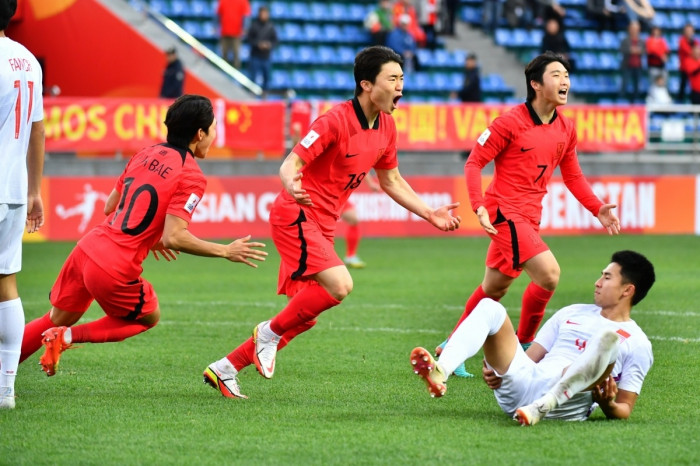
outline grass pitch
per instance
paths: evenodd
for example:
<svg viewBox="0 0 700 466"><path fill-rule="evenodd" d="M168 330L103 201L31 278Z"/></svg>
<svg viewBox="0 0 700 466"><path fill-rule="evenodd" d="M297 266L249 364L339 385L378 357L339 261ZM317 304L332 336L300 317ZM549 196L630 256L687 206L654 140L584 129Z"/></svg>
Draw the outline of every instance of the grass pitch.
<svg viewBox="0 0 700 466"><path fill-rule="evenodd" d="M652 340L655 360L630 421L606 421L600 410L587 422L545 421L531 428L522 428L503 414L482 380L450 378L446 397L432 400L407 361L412 348L420 345L431 349L443 340L461 313L465 299L482 279L486 238L448 238L436 239L364 239L360 252L369 267L352 272L356 289L341 305L321 315L318 325L279 353L274 380L265 380L250 366L238 377L249 400L229 400L202 383L202 370L248 337L256 324L279 311L286 299L275 295L278 259L271 241L267 241L270 258L256 270L224 261L181 255L176 262L146 260L144 275L158 291L163 316L160 324L148 332L120 343L87 345L64 354L57 375L48 379L38 367L39 352L21 365L17 383L17 409L0 413L0 464L586 464L700 464L697 393L699 337L698 237L686 236L551 237L547 240L562 268L561 282L548 308L547 318L558 308L574 302L592 302L594 282L614 250L635 249L647 255L657 267L657 283L632 314ZM48 309L47 293L72 245L67 243L26 243L23 269L18 278L27 320L40 316ZM519 278L503 301L516 325L526 277ZM478 355L467 362L467 370L479 375L481 360ZM83 319L94 320L103 314L94 304Z"/></svg>

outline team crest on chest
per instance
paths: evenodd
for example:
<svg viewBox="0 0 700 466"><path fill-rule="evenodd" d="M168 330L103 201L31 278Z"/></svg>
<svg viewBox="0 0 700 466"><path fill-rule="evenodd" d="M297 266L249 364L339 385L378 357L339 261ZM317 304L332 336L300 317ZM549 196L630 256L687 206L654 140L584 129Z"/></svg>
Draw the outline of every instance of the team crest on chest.
<svg viewBox="0 0 700 466"><path fill-rule="evenodd" d="M562 155L565 147L565 143L564 142L561 142L557 143L557 151L556 155L557 159L561 158Z"/></svg>

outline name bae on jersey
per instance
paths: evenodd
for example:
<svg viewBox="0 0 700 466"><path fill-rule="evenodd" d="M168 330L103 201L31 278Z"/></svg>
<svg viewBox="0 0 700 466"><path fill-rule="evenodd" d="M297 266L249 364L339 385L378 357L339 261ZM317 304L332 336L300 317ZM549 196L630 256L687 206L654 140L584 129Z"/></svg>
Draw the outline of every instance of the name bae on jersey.
<svg viewBox="0 0 700 466"><path fill-rule="evenodd" d="M141 155L141 160L138 160L137 163L144 167L146 167L149 171L154 172L160 176L161 178L166 179L172 170L172 168L161 161L147 154ZM158 155L166 155L168 151L160 151Z"/></svg>

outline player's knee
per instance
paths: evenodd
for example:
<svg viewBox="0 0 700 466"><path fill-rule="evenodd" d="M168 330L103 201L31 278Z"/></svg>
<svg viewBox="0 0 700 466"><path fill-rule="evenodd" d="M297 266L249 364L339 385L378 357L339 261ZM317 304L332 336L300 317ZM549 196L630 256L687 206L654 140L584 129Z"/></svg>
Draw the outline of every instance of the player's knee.
<svg viewBox="0 0 700 466"><path fill-rule="evenodd" d="M549 291L554 291L558 284L560 276L560 270L558 266L549 271L540 278L538 285L543 288Z"/></svg>
<svg viewBox="0 0 700 466"><path fill-rule="evenodd" d="M344 281L336 283L332 288L328 290L329 294L339 301L341 301L351 293L353 289L353 284L352 280L347 280L349 281Z"/></svg>

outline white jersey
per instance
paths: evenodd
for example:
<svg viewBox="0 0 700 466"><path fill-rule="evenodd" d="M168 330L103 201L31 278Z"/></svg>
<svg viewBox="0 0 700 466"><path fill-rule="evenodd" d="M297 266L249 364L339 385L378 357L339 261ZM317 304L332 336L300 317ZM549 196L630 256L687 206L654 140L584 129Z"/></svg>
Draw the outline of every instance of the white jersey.
<svg viewBox="0 0 700 466"><path fill-rule="evenodd" d="M548 365L557 370L563 367L568 367L579 354L585 349L587 342L604 329L610 329L618 334L620 341L618 355L611 374L620 389L639 394L645 377L653 363L652 345L643 330L632 320L621 322L612 321L601 316L601 308L592 304L575 304L561 309L546 322L536 336L535 341L544 347L548 352L537 365L546 371ZM591 392L585 392L553 411L549 417L560 417L567 418L572 414L572 410L580 410L582 405L592 405Z"/></svg>
<svg viewBox="0 0 700 466"><path fill-rule="evenodd" d="M7 37L0 37L0 143L2 147L0 154L0 204L27 204L28 180L26 158L32 123L43 120L42 73L38 60L23 46Z"/></svg>

